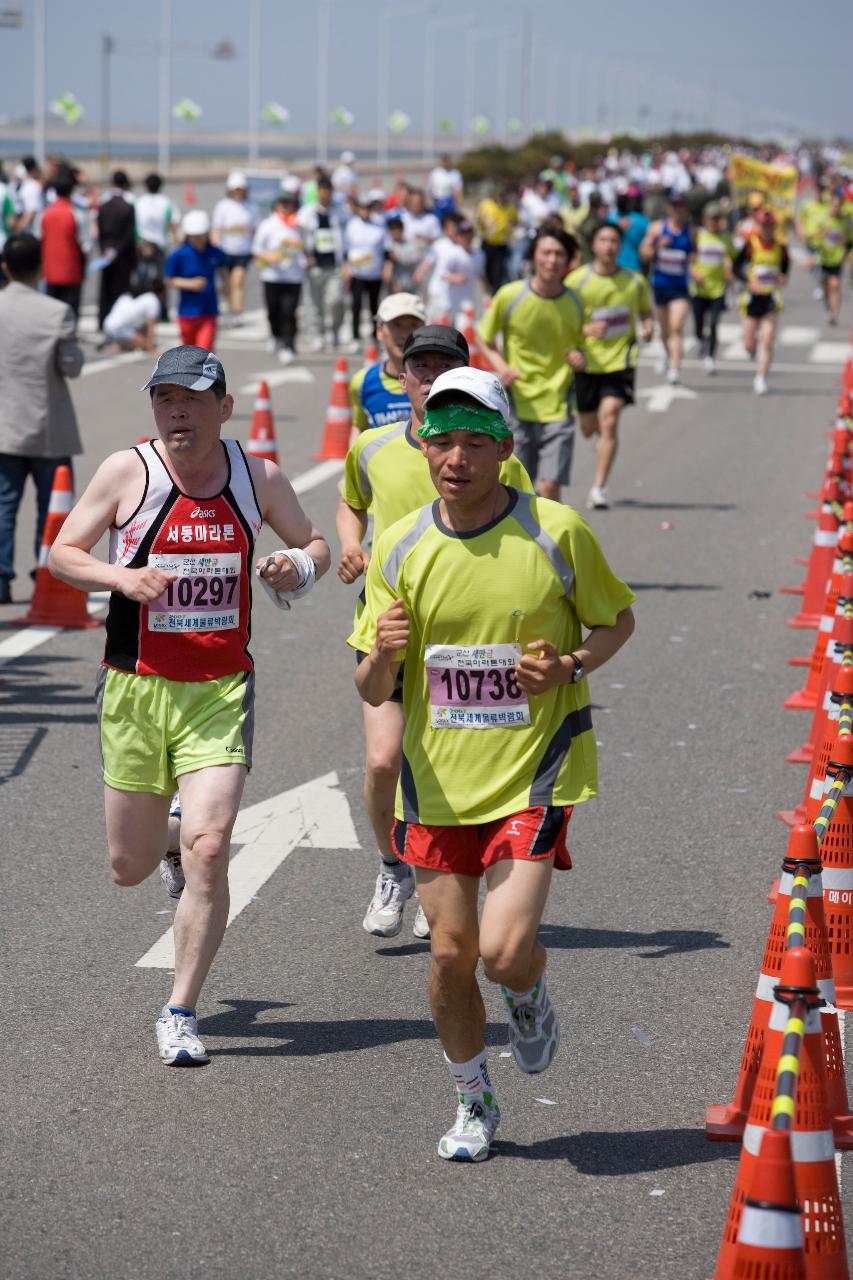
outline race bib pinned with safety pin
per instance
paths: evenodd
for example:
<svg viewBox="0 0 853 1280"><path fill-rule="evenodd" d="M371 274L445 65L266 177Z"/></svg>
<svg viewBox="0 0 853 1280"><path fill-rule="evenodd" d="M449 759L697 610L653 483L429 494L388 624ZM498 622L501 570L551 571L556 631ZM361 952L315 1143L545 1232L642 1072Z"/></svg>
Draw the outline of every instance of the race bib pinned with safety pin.
<svg viewBox="0 0 853 1280"><path fill-rule="evenodd" d="M432 727L487 729L518 727L531 724L528 696L516 681L515 670L522 656L522 646L516 642L490 645L453 646L447 645L426 645L424 659L428 679Z"/></svg>

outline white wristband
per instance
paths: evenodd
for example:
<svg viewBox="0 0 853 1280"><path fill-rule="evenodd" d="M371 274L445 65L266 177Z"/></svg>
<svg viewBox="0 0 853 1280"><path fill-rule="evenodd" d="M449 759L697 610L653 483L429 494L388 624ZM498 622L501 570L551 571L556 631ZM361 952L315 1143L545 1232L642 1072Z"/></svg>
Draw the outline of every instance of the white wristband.
<svg viewBox="0 0 853 1280"><path fill-rule="evenodd" d="M290 601L302 598L309 593L316 581L316 567L310 556L301 548L280 548L269 556L263 566L256 570L256 575L273 601L279 609L290 610ZM294 590L287 592L279 592L272 588L262 573L271 563L274 556L279 554L286 555L295 568L299 578L298 586Z"/></svg>

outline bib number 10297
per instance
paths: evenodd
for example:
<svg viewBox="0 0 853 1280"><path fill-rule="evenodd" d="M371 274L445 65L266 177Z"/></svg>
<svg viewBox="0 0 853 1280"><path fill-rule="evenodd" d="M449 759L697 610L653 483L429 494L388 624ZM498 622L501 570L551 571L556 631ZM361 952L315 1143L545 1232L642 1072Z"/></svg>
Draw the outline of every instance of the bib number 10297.
<svg viewBox="0 0 853 1280"><path fill-rule="evenodd" d="M166 589L165 596L167 608L179 607L184 609L229 606L236 602L237 596L238 577L234 575L222 577L214 575L210 577L198 576L192 578L183 577L169 583Z"/></svg>

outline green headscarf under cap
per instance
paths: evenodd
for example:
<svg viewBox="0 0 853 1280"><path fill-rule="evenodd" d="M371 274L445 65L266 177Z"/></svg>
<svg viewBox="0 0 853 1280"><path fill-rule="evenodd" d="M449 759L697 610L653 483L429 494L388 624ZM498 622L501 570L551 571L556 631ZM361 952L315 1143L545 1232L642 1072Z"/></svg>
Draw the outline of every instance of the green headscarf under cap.
<svg viewBox="0 0 853 1280"><path fill-rule="evenodd" d="M426 410L423 425L418 431L418 435L422 440L457 430L461 430L486 434L498 441L512 435L511 429L506 425L500 412L478 404L468 402L443 404Z"/></svg>

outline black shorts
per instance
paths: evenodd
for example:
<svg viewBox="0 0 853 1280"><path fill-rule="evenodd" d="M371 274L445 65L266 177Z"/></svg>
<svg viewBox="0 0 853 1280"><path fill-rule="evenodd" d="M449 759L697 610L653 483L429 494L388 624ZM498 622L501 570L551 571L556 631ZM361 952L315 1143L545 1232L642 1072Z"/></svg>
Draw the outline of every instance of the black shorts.
<svg viewBox="0 0 853 1280"><path fill-rule="evenodd" d="M745 313L747 317L759 319L776 312L776 303L773 294L750 294L748 300Z"/></svg>
<svg viewBox="0 0 853 1280"><path fill-rule="evenodd" d="M574 384L576 399L576 408L579 413L593 412L598 409L603 398L612 396L621 400L626 405L634 404L635 369L627 369L603 373L593 373L579 372L575 374Z"/></svg>
<svg viewBox="0 0 853 1280"><path fill-rule="evenodd" d="M229 272L236 268L247 269L251 261L252 254L226 254L225 269Z"/></svg>
<svg viewBox="0 0 853 1280"><path fill-rule="evenodd" d="M821 264L821 271L823 276L828 277L836 277L841 275L843 263L840 263L835 265L829 265Z"/></svg>
<svg viewBox="0 0 853 1280"><path fill-rule="evenodd" d="M403 687L404 665L401 663L392 693L386 701L402 704L403 698ZM364 652L356 651L356 664L358 667L367 656Z"/></svg>

